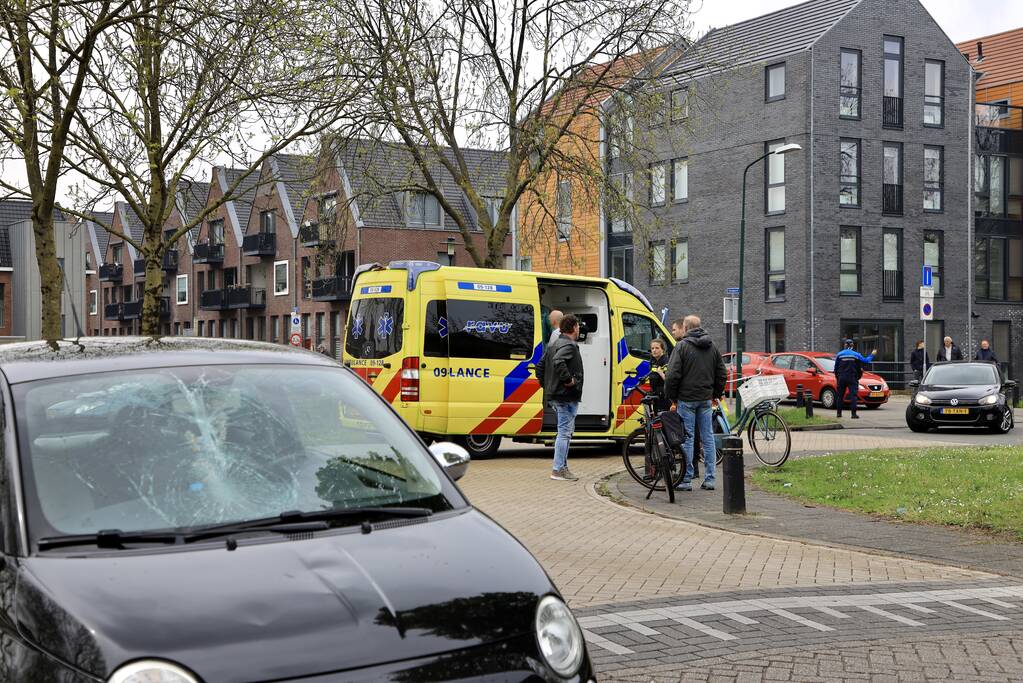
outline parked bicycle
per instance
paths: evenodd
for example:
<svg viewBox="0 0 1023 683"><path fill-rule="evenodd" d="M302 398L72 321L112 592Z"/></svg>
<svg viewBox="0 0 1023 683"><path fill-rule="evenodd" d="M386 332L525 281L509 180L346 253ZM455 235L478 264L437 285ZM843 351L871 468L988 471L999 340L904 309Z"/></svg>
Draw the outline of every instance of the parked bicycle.
<svg viewBox="0 0 1023 683"><path fill-rule="evenodd" d="M629 474L640 484L650 490L647 497L654 491L668 490L669 501L674 502L674 487L681 482L685 474L685 461L684 454L676 452L669 444L663 432L662 425L655 411L655 406L660 397L639 387L642 397L643 414L640 418L641 427L635 429L626 440L623 447L623 460Z"/></svg>
<svg viewBox="0 0 1023 683"><path fill-rule="evenodd" d="M734 384L747 383L738 390L743 402L743 408L734 425L729 425L729 434L741 437L744 430L750 447L759 461L768 467L779 467L785 463L791 451L791 435L788 425L777 410L780 400L788 396L788 389L783 378L779 376L766 376L759 374L735 380ZM722 413L726 423L728 418Z"/></svg>

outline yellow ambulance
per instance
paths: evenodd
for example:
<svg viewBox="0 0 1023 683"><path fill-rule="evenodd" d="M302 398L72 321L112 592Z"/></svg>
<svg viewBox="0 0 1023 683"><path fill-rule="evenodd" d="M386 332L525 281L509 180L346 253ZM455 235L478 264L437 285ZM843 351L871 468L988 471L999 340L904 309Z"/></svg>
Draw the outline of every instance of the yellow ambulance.
<svg viewBox="0 0 1023 683"><path fill-rule="evenodd" d="M355 275L343 360L394 407L408 424L428 440L456 440L476 457L495 453L504 437L522 441L547 441L556 431L553 412L544 410L541 385L533 372L545 349L546 316L551 309L576 315L585 325L586 333L578 340L586 375L574 436L589 439L623 439L638 426L640 387L650 370L650 341L662 337L671 348L671 338L642 292L620 280L513 271L452 267L426 261L395 261L386 266L375 264L360 266Z"/></svg>

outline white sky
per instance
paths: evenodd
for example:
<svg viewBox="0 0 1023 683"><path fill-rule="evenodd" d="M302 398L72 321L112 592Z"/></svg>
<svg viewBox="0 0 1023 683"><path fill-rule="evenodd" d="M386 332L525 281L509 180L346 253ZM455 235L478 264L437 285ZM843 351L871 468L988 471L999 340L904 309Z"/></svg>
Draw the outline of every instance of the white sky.
<svg viewBox="0 0 1023 683"><path fill-rule="evenodd" d="M955 43L1016 28L1023 27L1023 0L921 0L923 4ZM709 27L720 27L765 14L789 6L798 4L799 0L692 0L693 17L696 37L702 35Z"/></svg>

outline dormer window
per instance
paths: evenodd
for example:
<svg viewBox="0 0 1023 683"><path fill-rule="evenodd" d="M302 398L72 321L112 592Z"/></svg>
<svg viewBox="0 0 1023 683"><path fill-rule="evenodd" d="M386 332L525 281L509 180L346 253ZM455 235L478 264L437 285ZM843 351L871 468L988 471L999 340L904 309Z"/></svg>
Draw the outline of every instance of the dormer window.
<svg viewBox="0 0 1023 683"><path fill-rule="evenodd" d="M422 192L408 192L407 197L407 203L406 208L408 224L414 226L441 226L441 220L439 202L433 195Z"/></svg>
<svg viewBox="0 0 1023 683"><path fill-rule="evenodd" d="M264 211L260 213L260 233L265 234L275 234L275 213L272 211Z"/></svg>
<svg viewBox="0 0 1023 683"><path fill-rule="evenodd" d="M224 223L223 219L218 219L209 222L209 243L216 245L224 243Z"/></svg>
<svg viewBox="0 0 1023 683"><path fill-rule="evenodd" d="M118 265L122 264L123 244L116 244L111 247L111 256L113 264Z"/></svg>
<svg viewBox="0 0 1023 683"><path fill-rule="evenodd" d="M336 216L337 201L337 197L336 193L332 193L323 196L320 200L319 205L318 214L320 222L326 224L333 222Z"/></svg>

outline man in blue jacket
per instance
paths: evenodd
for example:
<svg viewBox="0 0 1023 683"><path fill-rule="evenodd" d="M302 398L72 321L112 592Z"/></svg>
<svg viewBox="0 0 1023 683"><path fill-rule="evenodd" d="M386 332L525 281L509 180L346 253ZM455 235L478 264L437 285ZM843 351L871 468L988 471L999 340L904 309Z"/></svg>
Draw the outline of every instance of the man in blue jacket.
<svg viewBox="0 0 1023 683"><path fill-rule="evenodd" d="M853 339L845 339L844 348L835 355L835 373L837 380L838 399L836 404L837 412L837 417L841 417L847 390L851 395L849 402L853 419L858 419L856 412L857 404L859 380L863 373L863 366L872 362L878 350L874 349L869 356L865 357L853 349L854 343Z"/></svg>

